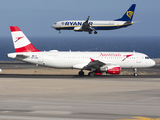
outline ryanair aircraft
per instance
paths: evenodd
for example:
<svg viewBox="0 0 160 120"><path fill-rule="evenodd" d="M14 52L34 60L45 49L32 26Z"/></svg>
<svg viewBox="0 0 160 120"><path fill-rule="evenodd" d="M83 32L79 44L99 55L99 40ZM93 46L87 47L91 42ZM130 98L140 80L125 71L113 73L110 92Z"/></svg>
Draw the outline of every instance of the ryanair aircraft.
<svg viewBox="0 0 160 120"><path fill-rule="evenodd" d="M73 20L59 21L53 24L52 27L57 30L59 30L59 33L61 33L60 29L61 30L70 30L79 31L77 32L85 31L89 33L90 34L92 34L92 31L94 31L94 34L97 34L97 30L112 30L122 28L129 26L133 24L132 20L134 13L134 9L135 11L136 4L132 4L131 6L124 15L120 18L113 21L90 21L89 19L90 15L86 20L87 21L79 20Z"/></svg>

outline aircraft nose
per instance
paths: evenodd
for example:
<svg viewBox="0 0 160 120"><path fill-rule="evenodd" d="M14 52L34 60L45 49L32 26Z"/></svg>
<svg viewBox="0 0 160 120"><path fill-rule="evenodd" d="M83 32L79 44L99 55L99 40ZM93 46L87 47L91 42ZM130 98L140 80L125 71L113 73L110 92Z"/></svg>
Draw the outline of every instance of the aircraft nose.
<svg viewBox="0 0 160 120"><path fill-rule="evenodd" d="M54 23L51 27L54 28L55 28L55 27Z"/></svg>
<svg viewBox="0 0 160 120"><path fill-rule="evenodd" d="M152 65L154 66L156 64L154 60L152 60Z"/></svg>
<svg viewBox="0 0 160 120"><path fill-rule="evenodd" d="M55 23L50 27L55 28L56 28L57 24L58 23Z"/></svg>
<svg viewBox="0 0 160 120"><path fill-rule="evenodd" d="M151 59L149 63L149 64L151 67L155 65L156 64L154 60Z"/></svg>

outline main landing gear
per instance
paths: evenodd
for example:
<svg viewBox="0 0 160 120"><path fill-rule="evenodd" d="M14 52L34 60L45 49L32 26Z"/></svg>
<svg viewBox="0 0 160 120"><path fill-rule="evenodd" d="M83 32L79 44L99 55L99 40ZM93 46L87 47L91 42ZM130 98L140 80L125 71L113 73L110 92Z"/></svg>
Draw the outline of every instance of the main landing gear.
<svg viewBox="0 0 160 120"><path fill-rule="evenodd" d="M84 76L84 73L82 69L81 72L80 70L78 74L80 75L78 76ZM95 75L94 72L89 72L88 75L89 76L93 77Z"/></svg>
<svg viewBox="0 0 160 120"><path fill-rule="evenodd" d="M137 72L137 68L132 69L134 70L134 76L138 76ZM80 72L79 70L79 76L84 76L84 73L82 69ZM93 77L95 74L94 72L89 72L88 75L89 76Z"/></svg>
<svg viewBox="0 0 160 120"><path fill-rule="evenodd" d="M136 68L132 69L134 70L134 76L138 76L137 71L137 69Z"/></svg>
<svg viewBox="0 0 160 120"><path fill-rule="evenodd" d="M94 34L97 34L97 31L94 31Z"/></svg>
<svg viewBox="0 0 160 120"><path fill-rule="evenodd" d="M92 34L92 31L87 32L90 34Z"/></svg>
<svg viewBox="0 0 160 120"><path fill-rule="evenodd" d="M82 70L79 72L79 76L84 76L84 72Z"/></svg>
<svg viewBox="0 0 160 120"><path fill-rule="evenodd" d="M92 31L87 32L90 34L92 34ZM94 31L94 34L97 34L97 31Z"/></svg>
<svg viewBox="0 0 160 120"><path fill-rule="evenodd" d="M60 33L61 33L60 29L59 32Z"/></svg>
<svg viewBox="0 0 160 120"><path fill-rule="evenodd" d="M84 76L84 73L82 69L81 72L80 70L78 74L80 75L78 76ZM94 72L89 72L88 75L89 76L93 77L95 75Z"/></svg>
<svg viewBox="0 0 160 120"><path fill-rule="evenodd" d="M89 76L93 77L94 75L94 73L93 72L89 72L88 75Z"/></svg>

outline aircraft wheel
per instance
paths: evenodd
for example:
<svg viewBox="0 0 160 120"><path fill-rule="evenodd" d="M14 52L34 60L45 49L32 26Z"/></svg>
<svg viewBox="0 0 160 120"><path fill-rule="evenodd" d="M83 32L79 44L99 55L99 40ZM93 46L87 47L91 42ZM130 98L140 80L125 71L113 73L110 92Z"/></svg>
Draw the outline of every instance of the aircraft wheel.
<svg viewBox="0 0 160 120"><path fill-rule="evenodd" d="M89 31L89 34L92 34L92 31Z"/></svg>
<svg viewBox="0 0 160 120"><path fill-rule="evenodd" d="M94 73L93 72L89 72L88 75L89 76L93 77L94 75Z"/></svg>
<svg viewBox="0 0 160 120"><path fill-rule="evenodd" d="M97 31L94 31L94 34L97 34Z"/></svg>
<svg viewBox="0 0 160 120"><path fill-rule="evenodd" d="M79 76L84 76L84 72L82 71L80 71L79 74Z"/></svg>
<svg viewBox="0 0 160 120"><path fill-rule="evenodd" d="M135 72L134 76L138 76L137 72L136 74Z"/></svg>
<svg viewBox="0 0 160 120"><path fill-rule="evenodd" d="M134 76L138 76L137 71L137 69L136 68L132 69L134 70Z"/></svg>

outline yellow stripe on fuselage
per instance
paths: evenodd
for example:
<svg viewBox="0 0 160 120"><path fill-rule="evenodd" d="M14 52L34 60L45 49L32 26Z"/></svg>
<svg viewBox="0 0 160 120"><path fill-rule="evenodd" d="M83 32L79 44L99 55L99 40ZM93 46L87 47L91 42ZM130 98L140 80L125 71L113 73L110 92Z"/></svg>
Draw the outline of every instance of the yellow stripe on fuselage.
<svg viewBox="0 0 160 120"><path fill-rule="evenodd" d="M121 26L132 25L134 23L127 23L129 24L116 25L90 25L90 27L110 27ZM81 26L60 26L62 27L57 27L54 29L61 28L65 28L78 27L83 27Z"/></svg>

